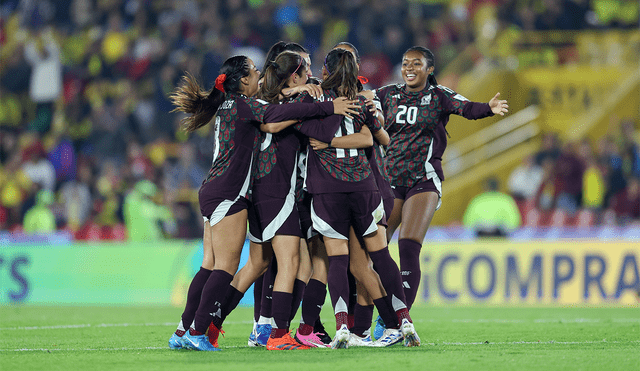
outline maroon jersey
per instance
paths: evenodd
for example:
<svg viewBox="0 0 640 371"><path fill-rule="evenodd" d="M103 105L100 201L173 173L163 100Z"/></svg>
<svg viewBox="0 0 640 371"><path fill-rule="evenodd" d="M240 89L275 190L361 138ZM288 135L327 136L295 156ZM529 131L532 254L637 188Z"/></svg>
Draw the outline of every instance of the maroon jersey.
<svg viewBox="0 0 640 371"><path fill-rule="evenodd" d="M240 196L247 197L247 193L251 186L251 167L259 148L259 125L263 122L277 122L300 118L319 116L326 116L333 113L333 106L331 102L316 104L299 103L286 105L270 105L263 101L236 94L229 94L216 113L214 130L215 144L212 166L207 177L204 181L202 187L206 187L208 196L232 200Z"/></svg>
<svg viewBox="0 0 640 371"><path fill-rule="evenodd" d="M352 149L326 148L318 151L308 148L307 155L307 172L304 180L310 194L323 193L368 191L378 190L368 160L364 149ZM375 120L373 116L366 107L364 98L360 96L361 113L352 119L339 115L333 115L323 119L325 127L334 127L335 123L339 123L339 127L334 133L334 137L341 137L359 132L364 125ZM338 96L332 91L325 90L323 96L320 97L320 101L331 101Z"/></svg>
<svg viewBox="0 0 640 371"><path fill-rule="evenodd" d="M254 190L269 196L279 198L285 198L295 190L298 163L298 155L300 148L300 142L307 139L295 129L305 131L306 127L311 127L311 124L305 125L298 123L295 127L291 126L278 133L261 133L261 140L254 173ZM314 99L305 92L280 104L303 103L312 104ZM326 138L326 134L320 137Z"/></svg>
<svg viewBox="0 0 640 371"><path fill-rule="evenodd" d="M448 88L440 85L436 86L429 86L418 92L410 92L406 90L406 84L394 84L377 89L376 93L385 114L385 127L390 136L390 140L385 159L385 168L393 186L412 187L430 171L434 171L440 179L444 179L441 163L441 159L447 144L445 128L451 114L457 114L469 119L478 119L494 115L488 104L472 102Z"/></svg>

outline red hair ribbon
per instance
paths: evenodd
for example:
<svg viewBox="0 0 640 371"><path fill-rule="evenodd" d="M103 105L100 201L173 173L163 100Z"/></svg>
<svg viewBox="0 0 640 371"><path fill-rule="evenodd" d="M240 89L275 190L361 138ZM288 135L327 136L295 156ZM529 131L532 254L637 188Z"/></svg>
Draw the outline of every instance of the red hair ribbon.
<svg viewBox="0 0 640 371"><path fill-rule="evenodd" d="M369 79L363 76L358 76L358 80L364 85L368 83L369 81Z"/></svg>
<svg viewBox="0 0 640 371"><path fill-rule="evenodd" d="M215 83L215 88L219 90L224 93L225 91L223 85L226 79L226 74L221 74L216 78Z"/></svg>

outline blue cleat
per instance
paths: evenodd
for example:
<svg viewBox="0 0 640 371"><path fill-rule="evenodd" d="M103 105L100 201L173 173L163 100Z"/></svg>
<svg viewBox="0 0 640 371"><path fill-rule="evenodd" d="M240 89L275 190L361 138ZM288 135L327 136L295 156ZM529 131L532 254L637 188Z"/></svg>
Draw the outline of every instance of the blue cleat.
<svg viewBox="0 0 640 371"><path fill-rule="evenodd" d="M272 331L272 327L271 324L258 324L256 327L257 336L256 337L256 341L258 345L259 346L266 347L267 343Z"/></svg>
<svg viewBox="0 0 640 371"><path fill-rule="evenodd" d="M380 339L383 335L386 328L384 322L380 316L378 316L376 320L376 322L373 335L376 340Z"/></svg>
<svg viewBox="0 0 640 371"><path fill-rule="evenodd" d="M257 330L257 322L254 321L252 331L249 337L248 342L248 346L253 346L255 347L260 346L257 341L257 335L258 337Z"/></svg>
<svg viewBox="0 0 640 371"><path fill-rule="evenodd" d="M169 348L177 350L178 349L182 349L183 347L183 337L178 336L175 332L174 332L168 342Z"/></svg>
<svg viewBox="0 0 640 371"><path fill-rule="evenodd" d="M221 349L215 347L209 342L209 338L205 335L191 335L188 330L183 337L183 347L189 349L201 351L220 351Z"/></svg>

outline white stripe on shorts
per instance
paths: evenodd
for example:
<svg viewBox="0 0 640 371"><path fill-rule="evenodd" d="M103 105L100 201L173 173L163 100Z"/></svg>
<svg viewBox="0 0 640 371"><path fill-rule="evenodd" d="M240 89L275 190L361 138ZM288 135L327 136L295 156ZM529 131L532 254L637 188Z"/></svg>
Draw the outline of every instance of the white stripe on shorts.
<svg viewBox="0 0 640 371"><path fill-rule="evenodd" d="M438 203L436 209L437 211L441 207L442 201L442 184L433 166L429 161L431 159L433 150L433 141L432 139L429 149L427 158L425 162L425 168L426 174L425 178L428 180L431 179L434 183L439 195Z"/></svg>
<svg viewBox="0 0 640 371"><path fill-rule="evenodd" d="M229 210L233 204L239 200L242 196L247 194L251 178L251 171L253 159L252 158L245 180L239 193L234 200L225 200L220 203L209 218L203 217L206 222L208 220L211 226L214 226L222 220L226 215Z"/></svg>
<svg viewBox="0 0 640 371"><path fill-rule="evenodd" d="M319 233L324 236L331 238L339 239L348 240L348 237L342 235L336 231L326 222L319 217L315 212L314 207L314 203L315 199L312 198L311 207L311 216L313 227Z"/></svg>
<svg viewBox="0 0 640 371"><path fill-rule="evenodd" d="M268 241L272 239L275 235L278 230L284 223L291 214L295 206L295 191L297 175L297 171L296 170L297 164L294 164L294 168L292 174L290 182L290 189L287 195L283 206L276 216L265 228L262 235L263 241Z"/></svg>
<svg viewBox="0 0 640 371"><path fill-rule="evenodd" d="M370 225L364 233L363 236L366 236L377 231L378 229L378 224L382 219L385 214L384 209L384 204L382 199L381 197L380 203L376 208L371 214L373 217L372 223Z"/></svg>

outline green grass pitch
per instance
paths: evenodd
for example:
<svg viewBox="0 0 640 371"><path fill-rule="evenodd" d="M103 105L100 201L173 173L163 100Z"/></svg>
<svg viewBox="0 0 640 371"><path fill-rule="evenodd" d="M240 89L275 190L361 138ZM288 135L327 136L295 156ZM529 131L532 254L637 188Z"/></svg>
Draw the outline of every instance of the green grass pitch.
<svg viewBox="0 0 640 371"><path fill-rule="evenodd" d="M344 350L314 349L305 351L273 352L247 346L247 339L251 329L252 308L240 307L230 315L224 326L226 336L220 339L221 352L174 351L167 348L167 341L174 329L182 310L169 307L52 307L14 305L0 307L0 370L7 370L181 370L323 370L498 370L640 370L640 311L636 308L502 308L486 307L466 308L414 307L411 312L423 345L417 348L393 347L380 349L352 348ZM330 331L335 323L326 304L322 317ZM297 326L299 316L292 322Z"/></svg>

